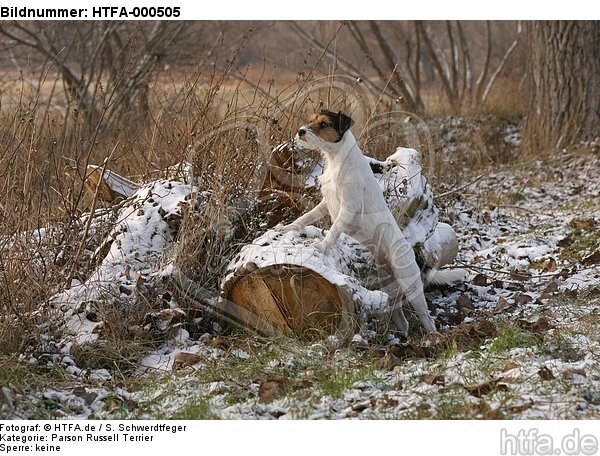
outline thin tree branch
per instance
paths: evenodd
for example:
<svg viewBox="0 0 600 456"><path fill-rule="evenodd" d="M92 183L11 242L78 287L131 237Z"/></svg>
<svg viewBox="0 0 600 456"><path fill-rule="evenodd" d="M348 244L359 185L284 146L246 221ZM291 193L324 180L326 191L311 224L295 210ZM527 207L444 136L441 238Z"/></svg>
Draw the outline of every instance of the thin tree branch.
<svg viewBox="0 0 600 456"><path fill-rule="evenodd" d="M360 77L367 88L374 93L382 93L382 88L363 75L361 71L353 65L349 61L338 55L337 55L327 47L315 39L294 21L290 22L290 26L295 33L309 44L318 49L327 57L331 59L337 59L338 64L342 70Z"/></svg>
<svg viewBox="0 0 600 456"><path fill-rule="evenodd" d="M378 24L374 21L369 21L370 27L384 55L391 67L398 65L399 60L392 49ZM407 103L410 110L414 110L420 108L414 93L406 83L399 72L395 72L395 85L399 88L402 95Z"/></svg>
<svg viewBox="0 0 600 456"><path fill-rule="evenodd" d="M472 95L472 73L470 53L469 48L466 41L464 31L460 21L456 21L457 28L458 32L461 52L463 59L463 85L462 89L461 98L462 100L467 94Z"/></svg>
<svg viewBox="0 0 600 456"><path fill-rule="evenodd" d="M517 26L517 35L515 39L511 45L507 50L504 55L496 70L490 78L487 84L484 92L481 99L482 103L485 102L497 78L503 69L506 62L519 43L522 32L522 26L521 21L518 21Z"/></svg>
<svg viewBox="0 0 600 456"><path fill-rule="evenodd" d="M458 99L458 53L456 47L455 39L453 34L451 21L447 20L446 23L446 27L450 50L450 63L451 85L454 99Z"/></svg>
<svg viewBox="0 0 600 456"><path fill-rule="evenodd" d="M446 74L443 69L439 56L433 47L431 40L424 26L422 21L416 21L415 24L419 33L420 33L426 48L434 67L438 73L448 100L451 106L455 107L456 104L450 82Z"/></svg>
<svg viewBox="0 0 600 456"><path fill-rule="evenodd" d="M490 65L491 57L492 42L491 35L491 25L490 21L486 21L486 55L483 67L479 77L476 82L476 89L475 100L480 103L481 96L484 84L486 80Z"/></svg>

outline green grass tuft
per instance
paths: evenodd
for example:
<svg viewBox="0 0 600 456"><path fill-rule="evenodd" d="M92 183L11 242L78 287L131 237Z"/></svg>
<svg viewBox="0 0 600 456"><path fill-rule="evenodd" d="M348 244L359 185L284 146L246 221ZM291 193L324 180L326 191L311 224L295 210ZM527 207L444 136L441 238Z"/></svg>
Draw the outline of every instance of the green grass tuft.
<svg viewBox="0 0 600 456"><path fill-rule="evenodd" d="M187 420L209 420L220 419L212 410L208 401L201 397L194 397L188 402L171 417L172 419Z"/></svg>
<svg viewBox="0 0 600 456"><path fill-rule="evenodd" d="M542 339L536 334L511 323L507 323L499 327L499 336L492 341L489 347L489 353L491 354L505 352L515 348L539 348L542 344Z"/></svg>

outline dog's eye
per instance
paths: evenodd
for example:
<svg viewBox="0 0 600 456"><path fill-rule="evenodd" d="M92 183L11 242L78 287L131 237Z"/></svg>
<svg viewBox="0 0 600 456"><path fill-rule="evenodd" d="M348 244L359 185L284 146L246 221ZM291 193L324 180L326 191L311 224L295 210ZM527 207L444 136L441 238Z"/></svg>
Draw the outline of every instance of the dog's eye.
<svg viewBox="0 0 600 456"><path fill-rule="evenodd" d="M329 126L329 124L328 123L323 121L323 123L322 121L319 125L320 128L325 128Z"/></svg>

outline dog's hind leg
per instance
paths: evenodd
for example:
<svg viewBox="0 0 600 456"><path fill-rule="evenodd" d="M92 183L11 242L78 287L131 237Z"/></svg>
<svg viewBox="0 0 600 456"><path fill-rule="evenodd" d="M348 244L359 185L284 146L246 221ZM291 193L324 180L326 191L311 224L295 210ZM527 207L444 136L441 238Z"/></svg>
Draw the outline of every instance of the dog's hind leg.
<svg viewBox="0 0 600 456"><path fill-rule="evenodd" d="M394 285L399 289L411 306L428 332L436 331L435 323L429 312L424 295L420 269L416 262L413 249L397 227L388 223L378 225L374 238L376 242L376 254L380 261L387 263L392 273ZM395 312L394 323L403 324L400 305L400 312Z"/></svg>
<svg viewBox="0 0 600 456"><path fill-rule="evenodd" d="M388 317L396 330L398 330L404 337L408 337L409 324L404 314L402 307L404 298L394 278L390 263L385 253L377 249L371 249L377 266L379 285L383 291L388 294L390 301L389 307L390 312Z"/></svg>
<svg viewBox="0 0 600 456"><path fill-rule="evenodd" d="M408 337L409 324L404 314L402 307L402 299L400 298L393 304L392 309L391 317L394 324L396 328L404 337Z"/></svg>

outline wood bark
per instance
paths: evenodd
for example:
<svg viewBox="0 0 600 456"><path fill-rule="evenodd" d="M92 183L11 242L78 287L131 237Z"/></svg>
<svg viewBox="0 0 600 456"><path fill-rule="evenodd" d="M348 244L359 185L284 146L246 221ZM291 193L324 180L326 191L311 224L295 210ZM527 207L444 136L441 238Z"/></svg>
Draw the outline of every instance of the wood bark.
<svg viewBox="0 0 600 456"><path fill-rule="evenodd" d="M600 21L534 21L526 24L527 34L527 86L528 90L527 109L523 144L524 150L534 152L564 148L583 140L592 140L600 135Z"/></svg>

